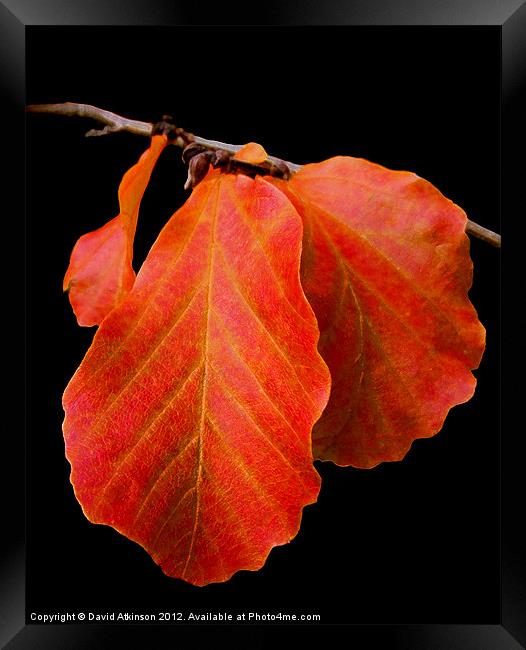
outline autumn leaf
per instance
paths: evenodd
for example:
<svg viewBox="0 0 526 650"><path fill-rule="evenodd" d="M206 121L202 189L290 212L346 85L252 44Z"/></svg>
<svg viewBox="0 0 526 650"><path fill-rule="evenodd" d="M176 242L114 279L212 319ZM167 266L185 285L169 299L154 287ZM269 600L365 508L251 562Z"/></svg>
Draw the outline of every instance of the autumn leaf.
<svg viewBox="0 0 526 650"><path fill-rule="evenodd" d="M471 398L476 382L470 370L478 367L484 347L485 332L466 294L473 282L465 213L426 181L412 173L392 171L367 161L348 157L336 157L320 163L306 165L287 182L271 179L289 197L302 217L305 228L302 261L302 285L316 315L321 332L319 350L331 370L332 388L329 403L313 432L314 457L367 469L381 462L402 459L415 439L430 436L439 431L450 408Z"/></svg>
<svg viewBox="0 0 526 650"><path fill-rule="evenodd" d="M299 281L302 229L300 217L285 196L265 180L210 172L166 225L141 268L131 292L104 319L87 354L64 393L66 455L72 466L71 481L85 514L92 522L108 524L144 547L167 574L198 585L227 580L235 571L260 568L272 547L289 542L298 532L303 507L316 501L321 481L312 464L311 429L327 402L331 376L317 351L318 327Z"/></svg>
<svg viewBox="0 0 526 650"><path fill-rule="evenodd" d="M98 325L111 310L132 287L135 280L135 274L132 267L133 245L140 203L157 159L167 143L167 136L155 135L152 139L148 150L144 152L137 163L126 172L119 187L118 195L120 208L120 214L96 230L88 233L79 238L72 252L70 263L63 282L63 290L69 292L69 298L79 325L86 326Z"/></svg>

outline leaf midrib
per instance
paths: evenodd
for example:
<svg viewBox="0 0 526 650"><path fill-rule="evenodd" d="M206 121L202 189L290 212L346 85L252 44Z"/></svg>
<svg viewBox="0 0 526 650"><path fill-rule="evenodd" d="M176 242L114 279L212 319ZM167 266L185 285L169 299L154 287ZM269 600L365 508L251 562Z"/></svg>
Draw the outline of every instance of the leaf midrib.
<svg viewBox="0 0 526 650"><path fill-rule="evenodd" d="M216 194L211 229L210 251L207 278L208 282L206 304L206 324L204 340L202 393L201 398L201 416L198 433L197 462L195 484L195 501L194 524L185 564L180 577L184 579L187 573L196 540L201 501L201 484L203 472L203 437L206 420L206 406L209 374L208 369L210 363L208 355L209 349L211 306L211 297L212 277L215 259L216 237L218 206L221 187L220 178L216 183ZM206 203L209 204L210 194Z"/></svg>

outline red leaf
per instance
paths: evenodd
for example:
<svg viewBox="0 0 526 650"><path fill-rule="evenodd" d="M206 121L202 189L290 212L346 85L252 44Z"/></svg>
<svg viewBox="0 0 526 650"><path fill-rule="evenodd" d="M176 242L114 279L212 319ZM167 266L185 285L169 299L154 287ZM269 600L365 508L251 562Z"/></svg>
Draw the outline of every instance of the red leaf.
<svg viewBox="0 0 526 650"><path fill-rule="evenodd" d="M314 315L299 284L299 267L302 231L301 220L285 196L264 180L211 172L164 228L143 265L132 291L103 321L86 356L64 394L66 453L72 467L71 479L86 516L93 522L109 524L144 547L167 574L199 585L226 580L239 569L259 569L273 546L287 543L299 530L302 508L317 499L320 479L312 464L311 428L327 402L330 382L328 371L316 349L319 333Z"/></svg>
<svg viewBox="0 0 526 650"><path fill-rule="evenodd" d="M167 143L166 136L157 135L152 137L150 146L135 165L126 172L119 187L120 214L102 227L79 238L72 252L70 263L63 282L63 289L69 291L69 298L79 325L86 326L98 325L108 313L132 287L135 280L135 274L132 267L133 245L140 203L157 159Z"/></svg>
<svg viewBox="0 0 526 650"><path fill-rule="evenodd" d="M473 278L464 212L426 181L411 173L392 171L361 159L339 156L321 163L306 165L287 182L273 180L292 200L303 219L305 229L302 262L302 285L317 317L321 333L319 349L330 369L333 383L329 403L313 432L314 457L344 465L370 468L383 461L402 459L415 439L431 436L440 430L450 407L470 399L476 383L470 370L478 367L484 347L485 332L467 296Z"/></svg>

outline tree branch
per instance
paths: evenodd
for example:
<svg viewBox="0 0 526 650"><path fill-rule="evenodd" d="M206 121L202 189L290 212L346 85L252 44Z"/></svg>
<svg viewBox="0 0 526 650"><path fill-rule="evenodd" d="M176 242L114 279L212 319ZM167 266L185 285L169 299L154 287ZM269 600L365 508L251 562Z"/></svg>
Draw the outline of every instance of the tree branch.
<svg viewBox="0 0 526 650"><path fill-rule="evenodd" d="M58 104L45 104L27 105L26 112L44 113L91 118L107 125L102 129L92 129L86 133L86 136L97 136L124 131L138 135L151 136L154 125L150 123L129 119L91 105L67 102ZM172 141L176 146L185 147L192 143L198 144L205 149L212 151L222 151L232 154L240 150L243 145L234 145L206 139L189 133L174 125L167 124L168 129L172 128L173 133ZM465 232L498 248L501 246L501 236L494 232L468 219ZM268 156L268 165L279 169L286 165L293 174L301 169L301 165L279 159L273 156Z"/></svg>
<svg viewBox="0 0 526 650"><path fill-rule="evenodd" d="M107 125L111 128L98 131L92 128L85 136L100 135L105 134L110 132L127 131L138 135L151 136L152 124L135 120L131 120L102 109L90 105L66 102L59 104L45 104L29 105L25 108L27 112L44 113L49 113L70 116L84 117L94 119Z"/></svg>
<svg viewBox="0 0 526 650"><path fill-rule="evenodd" d="M466 226L466 233L470 234L498 248L502 247L501 246L501 235L494 232L482 226L471 220L468 220Z"/></svg>

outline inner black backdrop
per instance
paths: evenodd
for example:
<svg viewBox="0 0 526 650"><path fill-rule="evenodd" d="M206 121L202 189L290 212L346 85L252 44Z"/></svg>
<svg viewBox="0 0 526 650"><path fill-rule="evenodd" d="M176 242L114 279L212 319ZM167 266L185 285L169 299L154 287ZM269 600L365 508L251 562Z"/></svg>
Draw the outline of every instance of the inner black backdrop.
<svg viewBox="0 0 526 650"><path fill-rule="evenodd" d="M108 527L90 524L75 501L63 448L61 394L89 345L95 329L78 327L61 286L73 244L80 235L101 225L118 213L117 188L122 176L147 146L147 138L126 134L84 139L84 133L96 124L77 118L30 115L27 122L28 174L28 363L29 367L27 612L83 611L252 611L317 612L325 623L495 623L499 622L498 253L487 244L473 240L474 286L470 294L489 337L474 400L452 410L442 431L432 439L417 441L403 461L363 470L316 463L324 482L318 503L305 509L300 533L290 544L274 549L260 572L239 572L229 582L198 588L165 576L143 549ZM416 171L465 209L471 219L499 231L499 29L493 28L83 28L30 27L27 36L27 103L74 101L92 104L139 120L154 121L169 112L182 127L201 136L233 143L260 142L270 153L298 163L313 162L341 154L365 158L392 168ZM183 189L186 173L176 148L168 148L162 155L143 200L135 247L136 270L163 224L188 195Z"/></svg>

